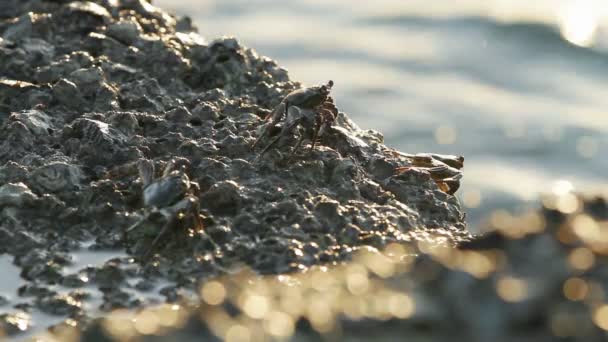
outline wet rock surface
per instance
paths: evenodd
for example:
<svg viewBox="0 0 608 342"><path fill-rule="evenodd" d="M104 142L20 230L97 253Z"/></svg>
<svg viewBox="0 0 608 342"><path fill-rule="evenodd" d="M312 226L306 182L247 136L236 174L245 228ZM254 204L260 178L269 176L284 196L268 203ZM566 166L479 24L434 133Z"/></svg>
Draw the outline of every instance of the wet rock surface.
<svg viewBox="0 0 608 342"><path fill-rule="evenodd" d="M142 0L56 1L5 1L0 3L0 253L6 253L22 272L18 297L0 300L4 312L0 326L8 335L30 329L32 315L40 312L82 322L102 311L181 300L201 282L246 266L261 274L301 272L313 265L328 265L350 259L359 248L383 248L390 243L424 241L450 246L469 239L457 199L453 195L460 176L458 158L402 154L383 145L381 133L361 130L341 111L328 134L323 135L313 152L303 149L287 164L286 159L300 134L297 130L281 138L278 145L256 161L259 151L252 148L265 118L289 92L303 87L275 62L243 46L233 37L207 41L197 34L188 19L177 19ZM106 258L86 263L88 254L102 253ZM142 171L142 160L151 162L151 171ZM146 199L150 190L163 200Z"/></svg>

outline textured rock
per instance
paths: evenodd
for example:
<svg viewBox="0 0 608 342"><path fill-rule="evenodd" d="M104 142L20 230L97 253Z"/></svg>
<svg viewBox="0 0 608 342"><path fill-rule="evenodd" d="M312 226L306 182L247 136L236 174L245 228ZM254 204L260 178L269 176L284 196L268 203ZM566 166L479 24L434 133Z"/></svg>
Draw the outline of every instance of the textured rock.
<svg viewBox="0 0 608 342"><path fill-rule="evenodd" d="M401 154L383 145L381 133L361 130L341 111L332 130L321 139L313 152L296 154L289 164L284 162L300 132L296 130L283 138L278 146L257 160L259 151L252 148L266 117L290 91L303 87L275 62L243 46L234 38L221 38L208 42L196 33L188 19L177 19L143 0L53 1L32 0L0 5L0 59L0 251L14 255L27 283L44 289L61 284L69 288L92 284L100 289L101 309L142 306L148 303L133 293L133 288L149 289L158 278L172 283L161 292L167 301L179 300L200 281L247 266L260 273L299 272L318 264L331 264L349 259L358 249L381 248L392 242L428 240L428 234L441 237L436 244L454 245L468 239L458 201L434 179L426 166L448 166L455 158L430 157L422 167L418 156ZM159 171L149 177L158 178L169 160L183 160L178 172L185 172L189 180L188 193L172 194L170 203L142 200L145 183L138 173L138 160L150 159ZM85 303L96 295L50 290L36 292L30 306L51 314L82 318L88 314ZM117 256L110 263L73 270L73 261L81 250L113 249ZM129 239L129 227L143 227L150 238ZM14 316L2 316L10 332ZM415 168L407 172L395 172L398 167ZM141 251L151 250L150 258L144 258ZM126 251L136 259L124 257Z"/></svg>

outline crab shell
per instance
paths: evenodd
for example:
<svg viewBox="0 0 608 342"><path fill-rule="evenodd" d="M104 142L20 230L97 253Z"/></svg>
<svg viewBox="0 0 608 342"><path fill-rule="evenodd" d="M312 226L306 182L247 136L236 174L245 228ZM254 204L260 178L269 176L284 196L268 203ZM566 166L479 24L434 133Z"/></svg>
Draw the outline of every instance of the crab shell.
<svg viewBox="0 0 608 342"><path fill-rule="evenodd" d="M188 193L192 186L192 183L186 174L177 170L172 172L168 175L152 182L143 189L143 198L145 206L161 208L170 206L182 199Z"/></svg>
<svg viewBox="0 0 608 342"><path fill-rule="evenodd" d="M290 93L284 98L283 102L288 103L291 107L291 105L306 109L311 109L316 107L324 103L327 99L331 88L326 85L317 86L300 89L294 91Z"/></svg>
<svg viewBox="0 0 608 342"><path fill-rule="evenodd" d="M334 82L330 80L327 84L323 85L304 88L293 91L287 95L285 97L281 102L265 119L266 120L272 118L277 119L284 114L288 106L295 106L304 109L313 109L320 106L324 106L329 102L333 105L333 101L329 95Z"/></svg>
<svg viewBox="0 0 608 342"><path fill-rule="evenodd" d="M462 173L457 169L448 165L444 164L443 165L424 167L426 166L414 166L416 165L399 167L395 168L395 172L400 173L404 173L414 169L419 169L424 170L429 173L429 174L433 180L442 191L452 195L460 188L460 181L462 178Z"/></svg>

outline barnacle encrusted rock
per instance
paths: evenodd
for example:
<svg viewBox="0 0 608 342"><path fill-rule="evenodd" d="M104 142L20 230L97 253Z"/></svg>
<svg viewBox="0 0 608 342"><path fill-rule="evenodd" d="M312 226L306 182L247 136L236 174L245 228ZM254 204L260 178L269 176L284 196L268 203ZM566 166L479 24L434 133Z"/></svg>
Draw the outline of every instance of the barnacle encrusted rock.
<svg viewBox="0 0 608 342"><path fill-rule="evenodd" d="M315 264L325 264L346 260L359 248L381 248L390 242L422 240L451 245L469 238L457 198L443 191L424 168L395 174L396 167L416 167L416 157L398 153L385 146L379 132L362 130L341 111L330 134L325 134L312 154L297 154L290 164L281 163L300 133L294 132L282 139L292 140L254 162L257 152L252 147L265 116L280 103L285 95L303 85L289 79L287 71L273 61L242 45L234 38L221 38L208 42L196 33L189 20L179 20L142 0L52 1L3 1L0 5L0 162L0 251L10 253L29 280L44 289L52 284L96 284L103 293L104 308L146 304L123 290L134 282L102 281L103 270L89 267L73 271L71 252L80 248L116 250L116 259L109 266L120 280L137 275L144 283L136 288L153 288L148 283L160 278L187 287L243 264L261 273L297 272ZM205 232L197 235L178 223L156 248L154 260L134 260L120 256L133 251L123 233L142 217L142 181L128 168L144 157L161 166L174 157L190 160L189 177L200 186L199 197ZM51 304L59 307L51 313L79 317L86 313L79 303L87 297L39 290L30 304L46 311ZM179 291L164 290L173 301ZM439 157L431 165L446 165Z"/></svg>

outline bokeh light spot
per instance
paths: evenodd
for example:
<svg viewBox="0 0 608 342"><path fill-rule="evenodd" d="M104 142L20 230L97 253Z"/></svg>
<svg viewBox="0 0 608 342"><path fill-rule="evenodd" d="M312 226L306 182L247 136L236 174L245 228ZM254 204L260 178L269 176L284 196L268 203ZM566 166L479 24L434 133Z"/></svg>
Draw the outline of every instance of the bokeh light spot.
<svg viewBox="0 0 608 342"><path fill-rule="evenodd" d="M568 299L572 301L578 301L583 300L589 291L589 287L586 281L580 278L573 277L575 278L570 278L564 283L563 288L564 296Z"/></svg>
<svg viewBox="0 0 608 342"><path fill-rule="evenodd" d="M285 338L290 336L294 333L295 326L293 318L289 315L283 312L278 311L274 311L269 313L265 320L264 325L266 331L272 336Z"/></svg>
<svg viewBox="0 0 608 342"><path fill-rule="evenodd" d="M388 303L388 308L390 313L394 316L401 319L405 319L410 317L415 311L415 302L411 297L406 294L402 293L398 293L391 296Z"/></svg>
<svg viewBox="0 0 608 342"><path fill-rule="evenodd" d="M258 295L254 294L246 297L244 301L243 308L244 312L250 317L256 319L260 319L264 317L268 312L270 308L270 304L268 298Z"/></svg>
<svg viewBox="0 0 608 342"><path fill-rule="evenodd" d="M251 342L251 334L250 329L245 326L238 324L233 324L227 331L225 337L225 342Z"/></svg>
<svg viewBox="0 0 608 342"><path fill-rule="evenodd" d="M224 301L226 294L226 290L224 286L220 283L216 281L211 281L204 284L201 289L201 296L205 302L211 305L216 305L220 304Z"/></svg>
<svg viewBox="0 0 608 342"><path fill-rule="evenodd" d="M160 322L159 318L156 313L151 310L144 310L137 314L134 320L134 325L137 332L144 335L148 335L156 333L158 331Z"/></svg>
<svg viewBox="0 0 608 342"><path fill-rule="evenodd" d="M508 302L518 302L523 300L527 297L528 291L528 286L526 281L512 277L503 277L498 280L496 286L497 294L504 300Z"/></svg>
<svg viewBox="0 0 608 342"><path fill-rule="evenodd" d="M594 310L592 318L594 323L600 328L604 330L608 330L608 305L605 304L598 307Z"/></svg>
<svg viewBox="0 0 608 342"><path fill-rule="evenodd" d="M584 47L590 47L594 42L598 26L598 18L594 10L594 6L588 1L574 1L569 4L571 5L563 8L562 14L560 20L560 30L563 37L568 41L573 44Z"/></svg>
<svg viewBox="0 0 608 342"><path fill-rule="evenodd" d="M571 214L575 212L579 209L579 201L576 195L568 193L563 195L556 198L555 205L556 209L563 213L567 214Z"/></svg>
<svg viewBox="0 0 608 342"><path fill-rule="evenodd" d="M593 252L587 248L581 247L582 248L577 248L570 252L568 257L568 261L571 267L575 269L580 271L584 271L592 267L595 261L595 258Z"/></svg>
<svg viewBox="0 0 608 342"><path fill-rule="evenodd" d="M570 182L566 180L559 180L554 183L552 187L552 191L555 196L561 196L569 193L573 191L574 187L571 182Z"/></svg>
<svg viewBox="0 0 608 342"><path fill-rule="evenodd" d="M464 205L468 208L478 208L481 203L482 198L481 193L480 191L476 190L469 190L464 192L463 191L462 200Z"/></svg>

